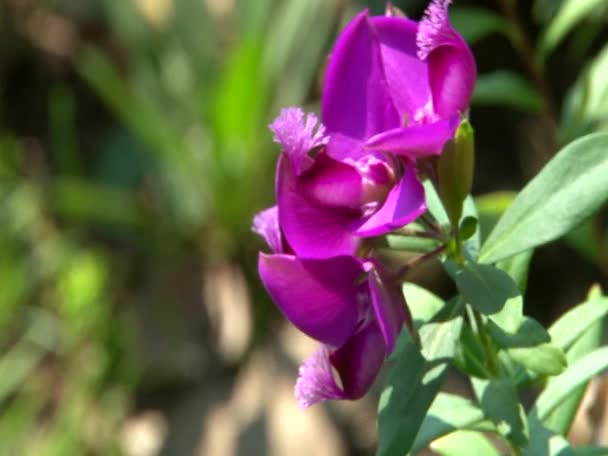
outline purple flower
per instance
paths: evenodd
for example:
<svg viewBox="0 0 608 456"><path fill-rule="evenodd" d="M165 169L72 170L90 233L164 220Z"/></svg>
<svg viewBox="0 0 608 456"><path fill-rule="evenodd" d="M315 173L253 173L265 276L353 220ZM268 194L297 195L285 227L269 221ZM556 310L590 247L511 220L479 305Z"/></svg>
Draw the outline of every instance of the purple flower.
<svg viewBox="0 0 608 456"><path fill-rule="evenodd" d="M315 132L316 119L311 113L304 121L304 113L298 108L283 109L279 116L270 127L283 148L277 167L276 188L279 224L287 242L295 254L307 258L324 258L354 254L362 237L376 236L384 234L411 222L425 210L423 187L417 179L415 167L410 162L382 152L354 153L353 157L345 156L338 159L329 155L326 144L332 141L321 125Z"/></svg>
<svg viewBox="0 0 608 456"><path fill-rule="evenodd" d="M301 409L327 399L358 399L368 391L376 377L386 355L392 352L397 337L403 324L408 318L406 306L398 284L380 265L370 261L362 261L352 256L340 256L324 259L301 259L290 253L282 238L278 223L277 206L260 213L254 220L253 230L265 238L274 253L270 254L260 253L258 265L263 284L284 316L301 331L320 342L322 347L301 365L296 386L296 396ZM334 370L339 378L339 383L334 376Z"/></svg>
<svg viewBox="0 0 608 456"><path fill-rule="evenodd" d="M370 17L366 11L356 16L339 37L330 58L326 74L322 102L322 119L330 139L328 143L328 154L337 159L348 157L356 159L372 150L388 151L409 158L440 153L445 142L452 138L460 118L466 111L473 91L476 75L475 61L469 48L461 36L450 26L447 10L451 0L433 0L427 9L425 16L419 23L403 17Z"/></svg>

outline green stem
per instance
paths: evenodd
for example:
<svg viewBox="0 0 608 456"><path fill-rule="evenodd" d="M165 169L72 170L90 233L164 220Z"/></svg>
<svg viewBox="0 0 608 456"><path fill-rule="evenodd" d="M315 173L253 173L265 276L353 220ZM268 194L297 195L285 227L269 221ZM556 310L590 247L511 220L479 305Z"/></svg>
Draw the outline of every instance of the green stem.
<svg viewBox="0 0 608 456"><path fill-rule="evenodd" d="M440 228L428 214L429 213L424 213L420 218L421 222L432 232L433 232L439 235L443 232Z"/></svg>
<svg viewBox="0 0 608 456"><path fill-rule="evenodd" d="M396 275L398 277L403 277L410 269L423 262L427 261L436 257L440 255L446 249L446 245L442 244L434 249L421 255L414 258L398 268Z"/></svg>
<svg viewBox="0 0 608 456"><path fill-rule="evenodd" d="M498 373L498 366L495 354L491 346L490 341L486 331L481 313L475 309L473 309L473 313L481 343L486 357L487 366L488 370L494 378Z"/></svg>
<svg viewBox="0 0 608 456"><path fill-rule="evenodd" d="M458 265L463 266L465 262L464 256L462 252L462 236L461 238L459 227L454 227L453 232L453 242L454 240L453 248L453 255L454 259Z"/></svg>
<svg viewBox="0 0 608 456"><path fill-rule="evenodd" d="M432 232L412 229L406 228L405 227L397 230L391 233L391 234L400 236L413 237L441 240L443 239L440 233L433 230Z"/></svg>
<svg viewBox="0 0 608 456"><path fill-rule="evenodd" d="M513 455L514 456L522 456L522 453L519 447L512 442L509 442L510 444Z"/></svg>

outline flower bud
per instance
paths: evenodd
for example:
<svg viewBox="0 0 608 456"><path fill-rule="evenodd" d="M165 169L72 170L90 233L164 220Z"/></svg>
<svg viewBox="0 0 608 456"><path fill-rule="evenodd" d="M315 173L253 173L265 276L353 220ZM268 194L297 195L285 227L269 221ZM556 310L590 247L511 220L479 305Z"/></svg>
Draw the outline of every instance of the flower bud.
<svg viewBox="0 0 608 456"><path fill-rule="evenodd" d="M457 227L462 214L462 206L465 199L471 190L474 166L474 131L468 119L462 119L454 138L446 144L438 161L439 194L453 227Z"/></svg>

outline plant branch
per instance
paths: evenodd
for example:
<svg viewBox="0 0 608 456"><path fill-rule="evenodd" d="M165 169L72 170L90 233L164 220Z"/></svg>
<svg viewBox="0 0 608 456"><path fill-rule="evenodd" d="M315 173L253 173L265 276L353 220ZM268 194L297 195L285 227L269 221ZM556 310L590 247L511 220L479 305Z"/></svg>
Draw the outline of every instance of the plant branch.
<svg viewBox="0 0 608 456"><path fill-rule="evenodd" d="M551 91L545 77L543 68L540 64L535 55L534 50L529 38L526 33L520 17L512 0L497 0L501 11L513 27L509 36L521 59L532 81L536 87L543 100L543 111L556 131L558 122L559 117L552 98Z"/></svg>
<svg viewBox="0 0 608 456"><path fill-rule="evenodd" d="M495 354L490 344L489 338L486 332L481 313L477 310L473 308L473 313L475 320L480 340L486 357L487 367L492 376L496 376L498 372L497 360L496 359Z"/></svg>
<svg viewBox="0 0 608 456"><path fill-rule="evenodd" d="M434 258L440 255L446 248L446 244L442 244L434 249L410 260L403 265L398 268L396 274L397 277L403 277L409 270L418 265L424 262Z"/></svg>

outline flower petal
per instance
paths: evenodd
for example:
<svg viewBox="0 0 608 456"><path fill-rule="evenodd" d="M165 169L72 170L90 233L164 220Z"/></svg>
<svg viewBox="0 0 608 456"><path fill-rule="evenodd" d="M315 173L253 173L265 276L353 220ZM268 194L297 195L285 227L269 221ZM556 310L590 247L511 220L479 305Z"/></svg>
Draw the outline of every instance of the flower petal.
<svg viewBox="0 0 608 456"><path fill-rule="evenodd" d="M474 59L466 43L458 36L460 44L442 46L434 50L428 57L429 65L429 81L433 96L433 104L435 113L443 118L456 114L464 114L468 108L474 88L476 77L476 68Z"/></svg>
<svg viewBox="0 0 608 456"><path fill-rule="evenodd" d="M289 321L301 331L323 343L335 346L342 345L354 330L359 319L360 307L366 297L367 289L366 285L356 285L355 281L364 271L360 263L353 257L342 256L324 260L304 260L291 255L280 254L270 255L259 253L258 268L263 284L277 306Z"/></svg>
<svg viewBox="0 0 608 456"><path fill-rule="evenodd" d="M326 400L345 399L353 400L358 399L368 392L375 380L382 366L386 352L382 335L375 321L371 321L361 328L338 349L332 353L327 346L322 346L309 358L302 364L299 370L299 377L295 386L295 394L300 408L306 408L312 405ZM343 386L339 387L332 372L335 368Z"/></svg>
<svg viewBox="0 0 608 456"><path fill-rule="evenodd" d="M369 270L368 281L371 298L377 321L385 342L388 355L392 352L400 332L404 323L411 327L411 318L399 283L395 278L390 276L379 263Z"/></svg>
<svg viewBox="0 0 608 456"><path fill-rule="evenodd" d="M446 142L453 137L460 120L460 115L455 115L449 118L440 120L436 122L427 124L418 124L407 127L393 129L377 135L368 140L365 147L372 150L380 150L394 153L405 157L414 158L431 155L436 155L440 154Z"/></svg>
<svg viewBox="0 0 608 456"><path fill-rule="evenodd" d="M353 224L360 218L360 211L347 208L325 206L311 198L299 184L294 172L288 160L284 159L282 154L277 169L277 199L279 210L279 222L288 243L297 255L308 258L327 258L339 255L350 255L356 250L359 240L352 232Z"/></svg>
<svg viewBox="0 0 608 456"><path fill-rule="evenodd" d="M399 116L393 105L387 85L382 62L379 43L366 10L353 19L340 35L330 57L326 73L322 101L322 118L325 126L330 134L339 133L354 139L362 140L387 129L397 127L400 123Z"/></svg>
<svg viewBox="0 0 608 456"><path fill-rule="evenodd" d="M407 126L413 121L419 109L425 106L431 97L428 78L427 64L418 58L417 53L416 35L418 30L418 24L414 21L401 17L392 17L380 16L370 18L379 40L384 72L391 97L400 117L400 126Z"/></svg>
<svg viewBox="0 0 608 456"><path fill-rule="evenodd" d="M341 381L344 398L353 400L361 397L369 390L377 376L383 363L386 353L386 349L383 336L376 321L372 320L362 327L338 349L329 356L332 364L338 372Z"/></svg>
<svg viewBox="0 0 608 456"><path fill-rule="evenodd" d="M344 393L337 384L333 376L333 368L329 360L330 352L328 346L322 345L312 356L305 360L299 369L299 376L296 382L295 389L295 395L300 409L306 408L314 404L327 400L345 399Z"/></svg>
<svg viewBox="0 0 608 456"><path fill-rule="evenodd" d="M409 223L414 220L426 210L424 190L422 184L418 181L414 167L409 165L400 181L389 193L382 207L356 229L355 233L359 236L375 236L384 234Z"/></svg>
<svg viewBox="0 0 608 456"><path fill-rule="evenodd" d="M354 166L331 158L325 152L320 152L317 156L314 163L310 170L298 178L296 184L298 192L308 196L309 198L322 205L343 208L360 209L362 202L363 178Z"/></svg>
<svg viewBox="0 0 608 456"><path fill-rule="evenodd" d="M325 144L327 139L323 125L319 124L316 116L312 112L305 115L302 109L297 107L283 108L278 116L269 127L274 134L274 141L282 145L284 151L288 156L297 174L299 174L310 165L311 160L308 156L309 151L315 147Z"/></svg>
<svg viewBox="0 0 608 456"><path fill-rule="evenodd" d="M259 212L254 218L252 230L264 238L267 243L274 253L283 253L283 248L278 216L278 210L277 205Z"/></svg>
<svg viewBox="0 0 608 456"><path fill-rule="evenodd" d="M462 37L450 25L448 14L448 10L451 0L433 0L426 10L424 19L420 22L419 29L416 39L419 49L418 54L421 60L428 60L429 66L429 83L432 91L434 111L439 117L446 117L459 113L463 114L467 109L473 92L476 76L476 67L474 58L470 49Z"/></svg>

